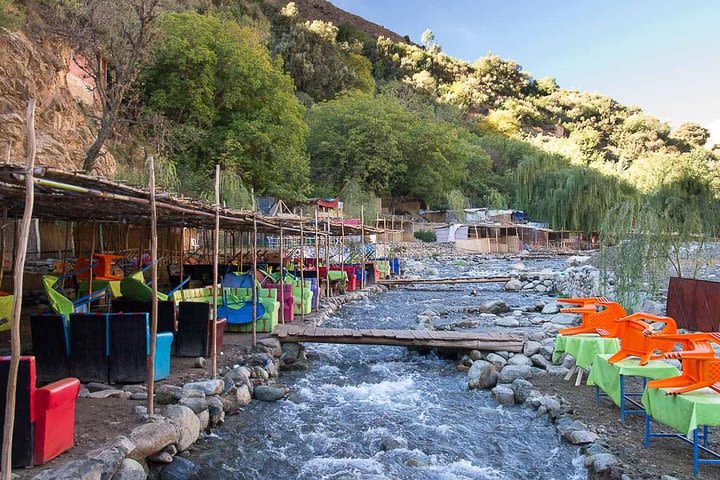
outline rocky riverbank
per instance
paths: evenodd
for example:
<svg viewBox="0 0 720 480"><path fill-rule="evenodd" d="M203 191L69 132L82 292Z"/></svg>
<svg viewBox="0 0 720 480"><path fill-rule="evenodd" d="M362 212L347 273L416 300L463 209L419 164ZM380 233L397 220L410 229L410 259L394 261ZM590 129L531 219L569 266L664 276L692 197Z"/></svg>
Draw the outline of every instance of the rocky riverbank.
<svg viewBox="0 0 720 480"><path fill-rule="evenodd" d="M189 359L173 359L174 371L179 368L182 372L174 372L169 382L159 383L155 391L155 413L148 416L146 405L147 393L145 385L130 385L122 386L91 383L83 385L80 392L81 402L87 402L101 412L107 408L132 410L131 415L123 417L127 425L127 431L79 455L72 451L56 459L37 473L33 469L20 472L20 477L41 480L81 479L86 480L137 480L149 478L161 480L186 480L197 478L199 468L184 456L195 442L203 435L222 425L227 415L235 415L253 401L273 402L284 398L290 390L279 381L281 371L306 369L311 367L303 346L298 344L281 344L277 339L261 334L256 346L249 345L249 335L226 333L225 351L218 358L218 368L221 378L203 379L182 383L177 379L207 375L207 362L205 358ZM373 285L365 289L321 300L319 311L305 316L305 322L320 324L347 302L363 299L381 291L385 288ZM102 430L104 418L96 418L96 428ZM63 461L69 454L75 457L68 461ZM78 424L77 429L86 427Z"/></svg>

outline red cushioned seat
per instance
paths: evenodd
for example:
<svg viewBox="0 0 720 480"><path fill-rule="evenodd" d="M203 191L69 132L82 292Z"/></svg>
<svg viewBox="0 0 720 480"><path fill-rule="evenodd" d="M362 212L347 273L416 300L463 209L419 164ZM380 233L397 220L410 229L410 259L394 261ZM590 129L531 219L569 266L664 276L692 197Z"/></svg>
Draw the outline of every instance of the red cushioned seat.
<svg viewBox="0 0 720 480"><path fill-rule="evenodd" d="M15 430L13 446L13 466L17 467L43 464L72 447L74 439L75 404L81 383L76 378L69 378L55 382L41 388L36 388L35 356L22 356L20 360L20 368L18 376ZM10 356L0 357L0 371L2 377L2 383L6 385L10 361ZM18 441L26 438L29 441Z"/></svg>

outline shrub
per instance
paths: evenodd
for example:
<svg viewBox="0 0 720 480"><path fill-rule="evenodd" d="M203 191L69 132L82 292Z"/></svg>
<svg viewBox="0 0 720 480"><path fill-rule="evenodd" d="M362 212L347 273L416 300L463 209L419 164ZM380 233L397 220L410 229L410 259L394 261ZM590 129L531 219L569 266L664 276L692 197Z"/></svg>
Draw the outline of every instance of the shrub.
<svg viewBox="0 0 720 480"><path fill-rule="evenodd" d="M415 232L414 233L414 237L419 240L423 242L430 243L435 242L438 240L434 231L417 231Z"/></svg>

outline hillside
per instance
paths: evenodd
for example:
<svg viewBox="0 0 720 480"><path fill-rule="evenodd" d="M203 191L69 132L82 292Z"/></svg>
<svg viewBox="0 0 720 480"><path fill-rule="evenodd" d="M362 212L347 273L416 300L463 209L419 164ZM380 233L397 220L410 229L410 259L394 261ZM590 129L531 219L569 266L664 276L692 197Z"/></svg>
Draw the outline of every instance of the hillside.
<svg viewBox="0 0 720 480"><path fill-rule="evenodd" d="M113 173L131 182L145 182L144 155L156 153L160 183L169 189L203 197L213 190L209 174L215 161L224 167L223 197L228 205L247 206L249 191L294 201L310 196L343 196L350 212L380 196L397 205L405 197L417 198L425 207L452 208L460 212L468 205L520 209L559 228L593 231L599 229L608 212L620 205L638 206L651 200L667 214L670 205L682 205L701 211L717 211L720 183L718 152L703 148L709 132L691 121L673 130L667 122L604 95L565 89L552 78L534 78L515 61L488 54L471 63L446 55L431 34L423 36L423 46L407 42L401 35L321 0L238 0L207 3L187 0L167 4L146 0L92 0L77 8L51 8L44 2L5 0L3 5L25 10L26 21L6 22L0 9L0 25L14 25L0 33L0 47L13 53L0 61L4 97L0 101L0 135L13 161L23 161L23 108L29 95L37 96L41 163ZM95 78L110 80L104 92L92 86ZM71 58L92 59L81 72ZM104 146L97 158L88 147L94 142ZM132 2L140 2L151 10L134 10ZM699 224L713 223L701 214Z"/></svg>
<svg viewBox="0 0 720 480"><path fill-rule="evenodd" d="M297 6L300 16L305 19L310 20L320 20L332 23L337 26L346 25L350 25L358 30L366 33L376 39L381 36L388 38L393 41L410 43L409 38L392 31L385 27L372 22L337 7L330 2L325 0L299 0L294 2ZM272 2L276 5L284 6L288 1L276 1Z"/></svg>

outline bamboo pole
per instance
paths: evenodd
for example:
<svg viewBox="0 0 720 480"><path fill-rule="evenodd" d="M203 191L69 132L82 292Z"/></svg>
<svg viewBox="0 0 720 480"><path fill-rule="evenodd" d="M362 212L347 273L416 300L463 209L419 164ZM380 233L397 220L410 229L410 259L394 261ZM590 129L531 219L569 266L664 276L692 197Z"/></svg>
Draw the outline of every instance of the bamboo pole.
<svg viewBox="0 0 720 480"><path fill-rule="evenodd" d="M300 226L300 274L301 308L301 321L305 322L304 321L305 317L304 308L305 295L304 293L305 289L304 276L304 262L305 258L304 253L304 222L301 221Z"/></svg>
<svg viewBox="0 0 720 480"><path fill-rule="evenodd" d="M150 203L150 236L151 286L152 290L150 328L150 350L147 362L147 409L148 415L153 415L154 409L154 368L156 352L158 298L157 300L158 288L157 253L157 211L155 201L155 179L154 156L148 155L149 181Z"/></svg>
<svg viewBox="0 0 720 480"><path fill-rule="evenodd" d="M284 278L283 269L284 271L284 246L283 225L282 220L279 225L280 232L279 239L279 254L280 258L279 271L279 281L278 281L280 293L280 311L281 323L285 325L285 309Z"/></svg>
<svg viewBox="0 0 720 480"><path fill-rule="evenodd" d="M360 258L361 270L361 289L364 289L366 284L366 274L365 251L365 240L364 217L364 205L361 205L361 254Z"/></svg>
<svg viewBox="0 0 720 480"><path fill-rule="evenodd" d="M180 282L179 282L181 285L184 279L184 256L185 250L184 246L185 236L185 227L182 227L181 229L180 262Z"/></svg>
<svg viewBox="0 0 720 480"><path fill-rule="evenodd" d="M217 378L217 344L218 296L219 247L220 227L220 165L216 163L215 170L215 224L213 248L213 312L211 336L211 356L212 364L211 368L212 378Z"/></svg>
<svg viewBox="0 0 720 480"><path fill-rule="evenodd" d="M12 473L12 440L15 420L17 379L21 351L20 334L20 322L24 268L34 203L34 194L33 171L36 153L35 134L35 98L30 98L27 109L27 153L25 181L25 204L20 227L20 236L16 251L13 283L13 308L11 324L11 356L6 391L6 401L2 448L1 468L3 480L10 480Z"/></svg>
<svg viewBox="0 0 720 480"><path fill-rule="evenodd" d="M327 220L328 222L328 230L326 234L326 250L325 254L326 258L326 275L327 289L327 293L328 299L331 295L330 274L330 237L329 220L329 216Z"/></svg>
<svg viewBox="0 0 720 480"><path fill-rule="evenodd" d="M252 341L252 345L255 346L257 342L257 284L255 276L257 269L257 227L256 216L254 210L255 206L253 200L253 232L252 255L253 262L252 275L252 291L253 313Z"/></svg>
<svg viewBox="0 0 720 480"><path fill-rule="evenodd" d="M314 232L315 236L315 262L317 285L317 290L318 294L315 300L315 311L318 312L320 303L320 295L322 291L320 281L321 281L319 268L320 264L319 247L319 236L318 215L317 208L315 211L315 228Z"/></svg>

